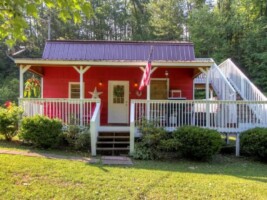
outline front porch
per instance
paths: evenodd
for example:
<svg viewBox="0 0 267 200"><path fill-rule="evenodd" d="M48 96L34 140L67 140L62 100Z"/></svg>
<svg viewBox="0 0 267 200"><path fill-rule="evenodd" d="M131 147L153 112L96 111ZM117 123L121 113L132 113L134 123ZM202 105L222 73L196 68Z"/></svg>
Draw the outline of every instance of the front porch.
<svg viewBox="0 0 267 200"><path fill-rule="evenodd" d="M134 152L134 137L140 137L138 127L144 119L154 122L159 127L164 127L167 131L172 131L181 126L190 125L207 128L215 129L222 133L233 133L237 134L237 148L239 148L239 133L248 129L256 127L267 127L267 101L246 101L192 100L131 100L130 113L130 122L124 125L101 125L100 120L101 103L99 99L19 99L20 105L24 110L24 116L44 115L53 118L58 118L62 120L63 124L71 124L81 126L89 125L91 134L91 149L92 155L96 155L96 145L98 140L99 132L107 131L114 132L130 132L130 153ZM238 155L239 149L236 150Z"/></svg>

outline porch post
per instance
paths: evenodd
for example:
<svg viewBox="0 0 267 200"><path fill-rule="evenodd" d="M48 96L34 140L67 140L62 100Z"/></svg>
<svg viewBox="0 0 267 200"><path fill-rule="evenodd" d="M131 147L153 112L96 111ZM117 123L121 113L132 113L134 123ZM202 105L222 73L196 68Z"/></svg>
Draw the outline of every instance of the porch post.
<svg viewBox="0 0 267 200"><path fill-rule="evenodd" d="M240 156L240 133L236 133L236 156Z"/></svg>
<svg viewBox="0 0 267 200"><path fill-rule="evenodd" d="M80 74L80 126L83 126L83 102L82 102L84 99L84 91L83 76L86 71L91 67L87 66L85 68L82 66L79 67L79 68L75 66L73 66L76 71Z"/></svg>
<svg viewBox="0 0 267 200"><path fill-rule="evenodd" d="M20 87L20 98L23 98L24 94L23 96L24 88L23 90L24 84L24 76L23 76L26 71L31 67L30 65L26 65L26 66L21 65L19 66L20 68L20 72L19 70L20 75L19 79L20 83L19 81Z"/></svg>
<svg viewBox="0 0 267 200"><path fill-rule="evenodd" d="M207 105L206 108L206 127L208 127L209 129L210 125L210 110L209 95L209 74L207 69L206 74L206 90L205 88L206 96Z"/></svg>
<svg viewBox="0 0 267 200"><path fill-rule="evenodd" d="M131 102L130 113L130 154L131 156L134 152L134 142L135 126L135 103L133 102Z"/></svg>
<svg viewBox="0 0 267 200"><path fill-rule="evenodd" d="M43 77L41 77L41 98L43 98Z"/></svg>
<svg viewBox="0 0 267 200"><path fill-rule="evenodd" d="M149 103L150 99L150 82L147 86L147 107L146 112L147 110L146 116L147 114L147 119L149 122L150 118L150 101Z"/></svg>

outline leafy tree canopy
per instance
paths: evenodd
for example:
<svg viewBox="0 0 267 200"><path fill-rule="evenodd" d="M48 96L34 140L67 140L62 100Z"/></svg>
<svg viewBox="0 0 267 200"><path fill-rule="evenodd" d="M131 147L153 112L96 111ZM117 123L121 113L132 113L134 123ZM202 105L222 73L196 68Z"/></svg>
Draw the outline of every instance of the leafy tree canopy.
<svg viewBox="0 0 267 200"><path fill-rule="evenodd" d="M90 3L86 0L11 0L2 0L0 3L0 41L4 40L7 45L11 47L18 41L23 41L27 40L25 30L29 25L33 19L44 20L40 18L40 7L46 7L48 12L51 10L55 11L60 19L66 22L67 20L72 19L76 23L81 22L81 17L84 15L89 18L92 14L92 8Z"/></svg>

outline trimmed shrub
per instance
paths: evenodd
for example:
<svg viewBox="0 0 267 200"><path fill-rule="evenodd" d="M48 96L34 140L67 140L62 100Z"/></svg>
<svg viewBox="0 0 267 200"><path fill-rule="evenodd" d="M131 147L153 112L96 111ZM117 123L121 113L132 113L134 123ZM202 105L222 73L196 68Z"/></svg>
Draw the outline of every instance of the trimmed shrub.
<svg viewBox="0 0 267 200"><path fill-rule="evenodd" d="M6 104L6 108L4 108L0 107L0 134L4 135L5 139L10 141L12 138L13 137L17 135L18 131L18 127L19 121L23 112L23 111L21 108L10 102L9 102L7 103Z"/></svg>
<svg viewBox="0 0 267 200"><path fill-rule="evenodd" d="M21 126L21 130L19 136L23 140L33 144L38 147L47 148L54 148L58 147L58 142L59 138L62 133L62 124L60 120L56 119L51 119L47 117L43 116L35 116L33 117L25 117L22 121Z"/></svg>
<svg viewBox="0 0 267 200"><path fill-rule="evenodd" d="M141 141L135 145L135 151L133 155L135 159L149 160L153 160L167 157L178 149L179 149L179 141L175 140L172 135L172 133L169 133L162 128L157 127L155 126L157 125L152 122L146 121L144 121L140 127L139 128L139 129L142 134Z"/></svg>
<svg viewBox="0 0 267 200"><path fill-rule="evenodd" d="M240 136L240 141L241 153L244 155L248 156L257 157L264 161L267 161L267 128L255 128L242 132Z"/></svg>
<svg viewBox="0 0 267 200"><path fill-rule="evenodd" d="M75 148L77 150L81 150L90 151L91 149L91 136L89 132L87 131L85 131L79 134L75 143L74 149Z"/></svg>
<svg viewBox="0 0 267 200"><path fill-rule="evenodd" d="M184 126L174 131L174 136L180 143L180 150L182 155L186 158L201 160L206 160L211 159L211 157L219 151L222 145L222 141L221 138L220 133L215 130L207 129L198 127L190 126Z"/></svg>
<svg viewBox="0 0 267 200"><path fill-rule="evenodd" d="M88 127L84 128L85 127L80 127L76 125L69 125L69 127L68 125L64 131L63 136L63 138L67 141L67 145L76 150L90 150L91 143L91 139L89 129Z"/></svg>

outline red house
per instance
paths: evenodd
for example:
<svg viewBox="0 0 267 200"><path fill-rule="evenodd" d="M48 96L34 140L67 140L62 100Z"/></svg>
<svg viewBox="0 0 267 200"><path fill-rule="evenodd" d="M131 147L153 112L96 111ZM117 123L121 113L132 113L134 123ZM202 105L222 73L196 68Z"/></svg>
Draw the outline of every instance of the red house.
<svg viewBox="0 0 267 200"><path fill-rule="evenodd" d="M20 69L20 103L24 108L26 115L41 114L62 119L63 123L67 124L74 123L82 126L90 123L92 142L92 155L96 155L96 150L101 150L101 137L105 138L111 137L124 138L129 142L121 141L128 145L115 146L112 142L112 150L129 150L133 153L134 143L134 136L138 136L137 124L143 117L156 121L161 126L172 128L187 124L200 125L217 128L223 126L217 122L218 116L225 118L224 127L231 124L236 127L236 120L231 118L232 112L225 117L226 110L222 116L217 113L217 104L207 107L206 103L200 102L197 108L197 102L193 102L195 86L204 86L206 90L206 98L210 98L209 91L212 83L205 77L205 82L194 83L194 79L201 73L207 73L214 64L213 59L199 59L195 58L193 43L183 42L150 42L90 41L47 41L45 47L42 58L38 59L16 59L16 63ZM28 70L41 76L41 99L23 99L23 75ZM151 52L151 61L150 84L141 91L138 89L149 58ZM225 86L223 94L217 95L222 100L227 100L226 95L231 95L231 86ZM225 82L220 79L214 79L220 82ZM205 118L205 122L198 119ZM116 140L119 144L121 140Z"/></svg>

